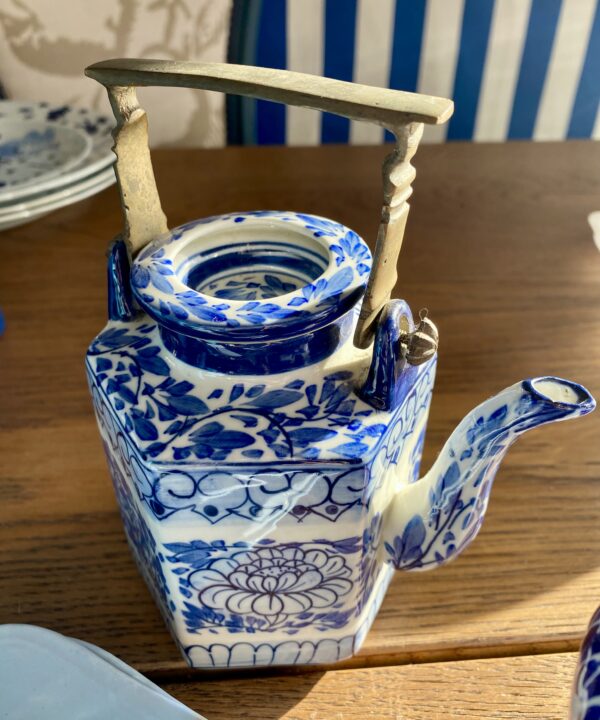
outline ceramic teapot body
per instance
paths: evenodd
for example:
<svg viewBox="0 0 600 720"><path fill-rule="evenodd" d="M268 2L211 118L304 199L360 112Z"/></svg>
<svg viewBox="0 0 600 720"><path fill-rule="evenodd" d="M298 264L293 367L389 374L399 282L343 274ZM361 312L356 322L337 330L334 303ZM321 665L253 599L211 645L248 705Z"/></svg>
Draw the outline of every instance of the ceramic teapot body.
<svg viewBox="0 0 600 720"><path fill-rule="evenodd" d="M117 137L118 174L125 207L125 233L112 246L109 255L109 323L90 345L86 365L95 410L128 540L138 565L187 661L196 668L330 663L352 655L361 645L395 570L423 570L448 562L473 540L481 524L495 472L507 448L523 432L538 425L591 412L595 403L584 387L556 378L538 378L517 384L479 406L462 421L425 477L417 480L436 363L437 331L424 315L415 323L409 307L373 282L379 267L396 261L385 242L389 232L398 250L405 219L413 127L388 164L383 217L373 266L369 247L355 232L331 220L301 213L261 211L206 218L168 231L152 203L155 189L144 194L147 207L136 197L147 176L128 172L127 154L143 119L122 80L120 62L106 70L117 116L126 119ZM147 66L134 80L162 73Z"/></svg>
<svg viewBox="0 0 600 720"><path fill-rule="evenodd" d="M359 299L372 263L368 247L354 232L334 222L306 215L261 212L218 217L190 225L150 244L132 265L132 286L146 312L126 322L115 320L91 343L86 366L99 424L128 538L140 569L191 665L203 667L332 662L355 653L375 615L393 571L382 542L383 513L399 486L416 480L435 370L435 357L411 371L392 410L378 410L359 396L357 389L367 379L372 353L355 347L352 341ZM273 315L285 316L270 326L293 334L287 341L274 336L256 345L244 340L238 361L229 326L215 327L215 314L229 314L232 324L259 336ZM223 260L222 234L230 236L232 258L244 259L236 268ZM249 345L252 362L261 373L250 374L242 356ZM220 260L216 265L210 249L214 239ZM226 371L219 371L220 355L224 356ZM408 308L402 304L407 322L412 325ZM214 337L193 338L193 331ZM198 241L206 255L197 255Z"/></svg>

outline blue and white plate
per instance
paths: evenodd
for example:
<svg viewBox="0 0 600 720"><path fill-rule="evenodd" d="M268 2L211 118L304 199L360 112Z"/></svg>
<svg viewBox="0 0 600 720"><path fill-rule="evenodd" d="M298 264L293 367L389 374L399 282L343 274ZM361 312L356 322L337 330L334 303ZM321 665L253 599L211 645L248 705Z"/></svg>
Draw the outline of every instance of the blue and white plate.
<svg viewBox="0 0 600 720"><path fill-rule="evenodd" d="M45 139L48 144L57 144L51 138L59 138L61 151L56 150L55 155L49 146L44 154L44 169L40 170L38 153L29 151L36 144L32 137L26 142L22 156L27 159L19 163L21 182L9 182L0 187L0 205L5 208L16 201L25 202L33 195L37 197L44 192L51 192L89 177L106 168L114 162L115 157L111 150L113 142L111 132L114 122L111 118L87 109L68 106L54 106L48 103L4 100L0 102L0 146L2 142L2 128L12 129L13 135L19 127L22 137L27 137L29 130L43 136L35 138L40 145ZM85 151L80 150L82 141L86 146ZM9 144L7 153L14 152ZM75 147L77 142L80 149L78 153ZM0 183L4 177L0 170ZM49 166L54 162L54 168ZM13 140L7 139L8 144Z"/></svg>
<svg viewBox="0 0 600 720"><path fill-rule="evenodd" d="M90 177L63 188L37 196L29 203L21 203L15 204L14 209L4 207L0 209L0 231L21 225L39 218L53 211L86 199L96 194L115 183L115 176L113 168L109 167Z"/></svg>
<svg viewBox="0 0 600 720"><path fill-rule="evenodd" d="M16 202L5 205L0 204L0 223L4 220L28 217L33 214L37 214L40 209L49 206L56 208L72 202L73 196L77 196L96 186L101 186L101 189L115 182L115 174L112 167L108 167L93 175L71 184L48 191L33 195L24 202Z"/></svg>
<svg viewBox="0 0 600 720"><path fill-rule="evenodd" d="M88 135L75 128L54 125L46 122L32 121L23 122L12 119L0 118L0 200L23 188L29 188L67 171L83 161L91 149L91 141Z"/></svg>

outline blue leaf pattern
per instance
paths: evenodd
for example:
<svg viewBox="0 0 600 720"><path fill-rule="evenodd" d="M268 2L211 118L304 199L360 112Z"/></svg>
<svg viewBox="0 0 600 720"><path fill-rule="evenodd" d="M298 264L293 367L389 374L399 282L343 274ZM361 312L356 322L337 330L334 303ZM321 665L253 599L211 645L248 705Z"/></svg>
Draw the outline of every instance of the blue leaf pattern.
<svg viewBox="0 0 600 720"><path fill-rule="evenodd" d="M127 434L134 433L140 442L142 451L163 462L170 458L179 461L192 457L224 463L233 457L276 461L298 457L311 462L325 457L358 462L381 443L386 433L386 423L368 421L374 410L358 399L353 391L354 377L347 370L331 373L311 384L300 378L290 378L284 386L276 389L264 383L235 382L206 389L186 379L171 376L171 368L160 355L155 324L131 324L129 332L119 327L100 334L89 351L101 387L110 396ZM429 371L414 389L415 394L426 402L433 375ZM210 429L219 430L219 441L210 442Z"/></svg>
<svg viewBox="0 0 600 720"><path fill-rule="evenodd" d="M302 398L302 393L292 390L280 389L282 390L272 390L250 400L249 404L257 407L266 408L276 408L285 406L293 403Z"/></svg>

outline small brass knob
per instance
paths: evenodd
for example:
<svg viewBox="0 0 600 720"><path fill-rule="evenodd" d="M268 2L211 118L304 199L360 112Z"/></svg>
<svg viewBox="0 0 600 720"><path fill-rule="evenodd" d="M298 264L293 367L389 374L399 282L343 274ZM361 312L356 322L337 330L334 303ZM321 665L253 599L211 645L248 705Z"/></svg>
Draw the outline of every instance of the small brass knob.
<svg viewBox="0 0 600 720"><path fill-rule="evenodd" d="M409 364L414 365L419 365L424 363L431 359L437 351L439 342L439 334L435 324L428 318L428 309L422 309L419 313L419 321L413 332L411 332L401 335L400 341L405 348L405 356Z"/></svg>

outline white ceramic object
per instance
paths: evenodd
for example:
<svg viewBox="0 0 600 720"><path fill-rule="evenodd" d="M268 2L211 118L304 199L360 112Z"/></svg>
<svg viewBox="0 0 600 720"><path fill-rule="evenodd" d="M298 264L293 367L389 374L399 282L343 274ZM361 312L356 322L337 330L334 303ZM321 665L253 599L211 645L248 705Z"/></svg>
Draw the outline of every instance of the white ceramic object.
<svg viewBox="0 0 600 720"><path fill-rule="evenodd" d="M76 184L67 192L61 191L54 194L49 194L44 200L32 208L28 207L15 213L0 214L0 231L15 227L40 218L53 211L88 198L107 188L115 182L114 172L112 168L108 169L91 178L89 182Z"/></svg>
<svg viewBox="0 0 600 720"><path fill-rule="evenodd" d="M588 214L588 222L592 231L593 239L596 246L600 251L600 211L596 211Z"/></svg>
<svg viewBox="0 0 600 720"><path fill-rule="evenodd" d="M569 720L596 720L600 715L600 607L598 607L591 619L580 649L579 660L573 683L571 705Z"/></svg>
<svg viewBox="0 0 600 720"><path fill-rule="evenodd" d="M90 151L91 143L89 136L77 128L53 125L52 123L0 118L0 200L7 199L16 191L34 188L36 183L47 180L68 170L82 162Z"/></svg>
<svg viewBox="0 0 600 720"><path fill-rule="evenodd" d="M115 180L113 167L108 167L100 172L82 180L50 192L45 192L34 195L31 199L8 206L0 207L0 220L17 218L23 215L30 215L35 213L41 208L51 205L53 206L64 201L70 201L73 196L78 196L88 190L97 186L105 186L105 183L112 184Z"/></svg>
<svg viewBox="0 0 600 720"><path fill-rule="evenodd" d="M111 654L91 644L66 637L58 633L31 625L0 625L0 716L16 720L104 720L108 717L112 720L203 720L201 716L176 700L146 678Z"/></svg>
<svg viewBox="0 0 600 720"><path fill-rule="evenodd" d="M4 100L0 104L0 128L2 123L33 124L43 124L55 128L68 129L79 133L85 137L89 143L88 151L77 163L62 167L59 172L39 179L34 186L30 184L5 188L0 195L0 204L11 203L17 200L29 197L32 193L39 193L54 190L92 175L112 164L115 158L112 152L112 122L108 117L83 108L76 108L68 106L55 107L45 103L38 103Z"/></svg>
<svg viewBox="0 0 600 720"><path fill-rule="evenodd" d="M97 416L125 526L134 556L189 664L201 668L333 663L358 652L394 572L431 569L451 561L475 538L483 520L494 476L504 454L521 434L542 424L586 415L595 403L585 388L560 378L542 377L518 383L471 411L451 436L430 471L419 479L419 467L436 362L435 356L417 367L407 361L411 339L423 334L403 300L390 300L381 314L373 347L362 351L351 343L357 317L355 304L366 281L371 259L366 244L352 231L330 220L298 213L258 211L192 221L153 241L134 258L129 274L121 241L112 247L108 268L111 320L88 350L87 371ZM129 302L132 289L142 313Z"/></svg>

